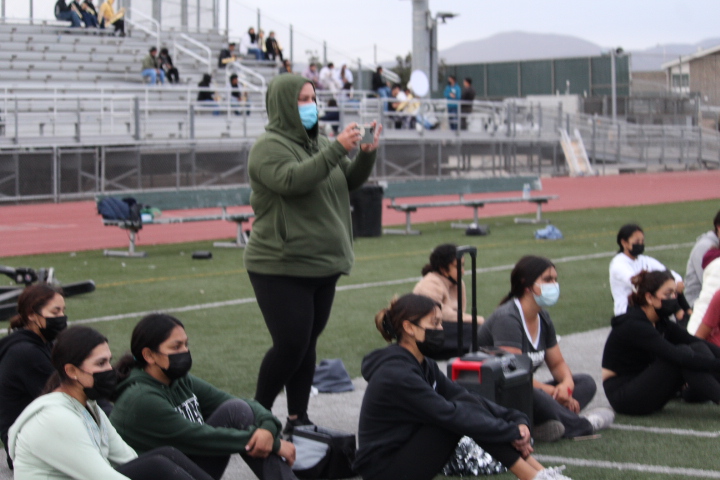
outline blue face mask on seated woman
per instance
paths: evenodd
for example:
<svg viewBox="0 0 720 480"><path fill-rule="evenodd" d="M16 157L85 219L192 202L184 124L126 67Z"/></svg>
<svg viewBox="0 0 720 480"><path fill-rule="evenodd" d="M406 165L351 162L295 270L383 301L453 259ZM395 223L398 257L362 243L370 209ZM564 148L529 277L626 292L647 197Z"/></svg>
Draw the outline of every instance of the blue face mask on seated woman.
<svg viewBox="0 0 720 480"><path fill-rule="evenodd" d="M544 284L538 284L541 290L541 294L537 295L533 294L535 300L538 305L542 307L547 307L555 305L558 301L560 292L560 288L558 283L546 283Z"/></svg>
<svg viewBox="0 0 720 480"><path fill-rule="evenodd" d="M318 111L317 106L314 102L303 105L299 105L298 108L301 121L305 129L310 130L318 121Z"/></svg>

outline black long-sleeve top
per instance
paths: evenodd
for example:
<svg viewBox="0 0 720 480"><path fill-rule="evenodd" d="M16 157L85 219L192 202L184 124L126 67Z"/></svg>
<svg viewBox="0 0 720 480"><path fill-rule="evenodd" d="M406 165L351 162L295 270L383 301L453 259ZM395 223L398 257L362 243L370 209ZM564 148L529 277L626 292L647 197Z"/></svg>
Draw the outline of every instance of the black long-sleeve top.
<svg viewBox="0 0 720 480"><path fill-rule="evenodd" d="M710 343L691 335L669 319L661 318L654 326L641 308L630 306L625 314L614 317L611 322L612 329L605 344L602 361L602 367L613 371L619 376L635 376L643 371L658 358L662 359L674 365L699 371L720 372L720 358L703 357L685 349L678 348L679 345L687 345L698 342L703 342L712 350L716 357L720 357L720 348Z"/></svg>
<svg viewBox="0 0 720 480"><path fill-rule="evenodd" d="M392 455L403 446L422 425L429 424L438 426L461 435L467 435L479 442L508 443L520 438L519 424L529 425L529 420L522 412L505 408L469 392L443 375L434 361L426 357L421 365L410 351L396 344L374 351L363 358L362 373L368 383L361 408L359 424L359 448L354 466L365 477L371 477L383 470L392 459Z"/></svg>
<svg viewBox="0 0 720 480"><path fill-rule="evenodd" d="M50 348L39 335L29 330L20 329L0 340L0 434L5 442L10 427L27 405L40 395L48 379L54 371L51 361Z"/></svg>

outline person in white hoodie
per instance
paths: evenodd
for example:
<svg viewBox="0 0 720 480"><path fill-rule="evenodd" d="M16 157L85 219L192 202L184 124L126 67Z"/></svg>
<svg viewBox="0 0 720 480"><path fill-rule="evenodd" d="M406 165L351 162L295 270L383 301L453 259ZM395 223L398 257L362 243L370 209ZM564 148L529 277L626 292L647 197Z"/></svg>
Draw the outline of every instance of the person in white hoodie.
<svg viewBox="0 0 720 480"><path fill-rule="evenodd" d="M175 448L164 447L150 451L139 457L134 450L123 441L95 400L108 397L114 392L116 381L115 372L110 364L111 354L106 338L92 328L77 325L64 331L58 337L52 353L52 363L55 369L46 387L47 393L37 398L22 412L9 431L9 453L14 462L14 480L98 480L148 480L155 479L210 480L212 478Z"/></svg>
<svg viewBox="0 0 720 480"><path fill-rule="evenodd" d="M703 275L702 260L706 252L712 248L718 248L720 245L720 211L718 211L713 221L714 229L703 234L698 237L695 244L692 249L688 260L685 278L685 296L690 306L694 306L695 302L700 294L703 286Z"/></svg>

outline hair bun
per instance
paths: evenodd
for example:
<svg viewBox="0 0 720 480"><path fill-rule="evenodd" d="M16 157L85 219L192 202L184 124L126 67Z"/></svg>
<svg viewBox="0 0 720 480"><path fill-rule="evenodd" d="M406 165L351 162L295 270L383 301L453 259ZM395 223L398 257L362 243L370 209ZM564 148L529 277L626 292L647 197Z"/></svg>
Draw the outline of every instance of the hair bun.
<svg viewBox="0 0 720 480"><path fill-rule="evenodd" d="M396 334L394 330L390 321L389 314L389 309L385 308L383 312L382 327L383 329L390 337L395 338Z"/></svg>

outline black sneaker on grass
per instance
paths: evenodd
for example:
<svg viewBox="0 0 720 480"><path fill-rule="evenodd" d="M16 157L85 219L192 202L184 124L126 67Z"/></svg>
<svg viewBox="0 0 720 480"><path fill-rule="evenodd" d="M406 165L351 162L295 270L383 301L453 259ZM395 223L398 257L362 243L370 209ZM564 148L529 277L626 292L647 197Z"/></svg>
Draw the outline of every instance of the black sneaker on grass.
<svg viewBox="0 0 720 480"><path fill-rule="evenodd" d="M308 414L306 412L293 419L287 418L287 422L282 432L283 439L289 440L292 438L292 434L295 427L299 426L314 425L314 423L308 418Z"/></svg>

